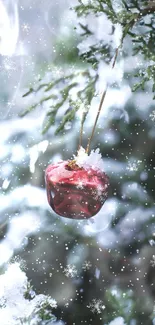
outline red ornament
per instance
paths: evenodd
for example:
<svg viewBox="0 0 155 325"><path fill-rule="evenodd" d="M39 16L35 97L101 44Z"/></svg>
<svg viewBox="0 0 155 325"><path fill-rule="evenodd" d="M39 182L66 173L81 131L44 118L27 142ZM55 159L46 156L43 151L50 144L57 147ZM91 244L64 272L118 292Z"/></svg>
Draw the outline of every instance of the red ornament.
<svg viewBox="0 0 155 325"><path fill-rule="evenodd" d="M59 215L65 217L75 219L86 219L90 218L98 213L106 200L108 195L109 180L106 174L101 171L102 170L92 168L86 169L77 165L76 162L67 161L63 161L53 165L49 165L46 170L45 174L45 178L47 191L47 196L49 204L54 211Z"/></svg>

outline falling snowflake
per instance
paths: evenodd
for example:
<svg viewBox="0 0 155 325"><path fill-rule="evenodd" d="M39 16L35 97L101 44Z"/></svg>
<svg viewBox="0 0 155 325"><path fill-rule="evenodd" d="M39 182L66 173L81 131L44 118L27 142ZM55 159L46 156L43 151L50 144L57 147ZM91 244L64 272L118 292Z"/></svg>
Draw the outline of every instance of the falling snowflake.
<svg viewBox="0 0 155 325"><path fill-rule="evenodd" d="M7 106L9 109L15 107L15 103L14 102L8 101L7 104Z"/></svg>
<svg viewBox="0 0 155 325"><path fill-rule="evenodd" d="M63 271L67 277L73 278L74 277L77 275L77 271L75 265L73 265L69 264L69 266L68 264L66 268L64 268L64 271Z"/></svg>
<svg viewBox="0 0 155 325"><path fill-rule="evenodd" d="M48 71L52 72L50 71L52 71L53 75L54 75L59 78L63 77L64 75L64 70L60 67L56 67L54 68L50 65L47 66Z"/></svg>
<svg viewBox="0 0 155 325"><path fill-rule="evenodd" d="M78 189L83 189L84 187L84 181L79 179L78 181L77 188Z"/></svg>
<svg viewBox="0 0 155 325"><path fill-rule="evenodd" d="M13 72L16 71L17 71L17 66L15 62L16 61L14 61L9 57L5 57L3 61L3 66L6 71L7 71L8 77L10 77Z"/></svg>
<svg viewBox="0 0 155 325"><path fill-rule="evenodd" d="M30 29L30 26L27 24L25 22L22 26L22 30L28 34Z"/></svg>
<svg viewBox="0 0 155 325"><path fill-rule="evenodd" d="M60 67L56 67L54 71L55 71L56 75L59 77L63 77L64 76L64 72L62 68Z"/></svg>
<svg viewBox="0 0 155 325"><path fill-rule="evenodd" d="M150 262L151 266L154 267L155 267L155 254L154 256L153 254L152 259Z"/></svg>
<svg viewBox="0 0 155 325"><path fill-rule="evenodd" d="M108 186L106 183L104 187L100 185L99 185L96 190L95 188L92 192L93 197L96 201L100 201L101 203L104 202L107 197L107 193L108 194L106 190L106 189Z"/></svg>
<svg viewBox="0 0 155 325"><path fill-rule="evenodd" d="M92 265L90 261L85 261L83 264L82 269L85 271L89 270L92 266Z"/></svg>
<svg viewBox="0 0 155 325"><path fill-rule="evenodd" d="M132 160L134 161L129 161L127 167L125 168L131 172L139 171L138 170L138 169L140 165L142 162L141 160Z"/></svg>
<svg viewBox="0 0 155 325"><path fill-rule="evenodd" d="M100 183L97 188L98 193L99 197L101 194L102 196L103 188L105 189L109 186L106 184L105 183L104 188Z"/></svg>
<svg viewBox="0 0 155 325"><path fill-rule="evenodd" d="M98 299L93 299L92 302L86 307L90 308L90 310L94 313L101 314L104 309L105 309L105 305L103 304L102 300Z"/></svg>
<svg viewBox="0 0 155 325"><path fill-rule="evenodd" d="M153 122L154 120L155 122L155 110L153 110L151 114L149 116Z"/></svg>

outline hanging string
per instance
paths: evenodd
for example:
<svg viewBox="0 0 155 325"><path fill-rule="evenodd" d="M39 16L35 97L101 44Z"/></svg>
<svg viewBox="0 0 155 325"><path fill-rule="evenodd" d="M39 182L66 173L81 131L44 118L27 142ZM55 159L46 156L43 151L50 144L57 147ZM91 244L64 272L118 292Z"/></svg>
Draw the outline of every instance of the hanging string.
<svg viewBox="0 0 155 325"><path fill-rule="evenodd" d="M82 141L83 131L84 123L86 114L84 111L82 115L81 125L80 132L79 142L78 151L82 145Z"/></svg>
<svg viewBox="0 0 155 325"><path fill-rule="evenodd" d="M88 154L90 149L90 145L95 132L96 127L99 117L99 116L101 112L102 106L104 102L105 97L107 93L108 88L108 84L106 87L106 88L103 93L100 101L99 106L96 117L95 122L93 127L92 132L88 141L88 143L86 149L86 153ZM112 70L115 66L119 50L120 46L121 48L122 43L121 41L121 43L118 47L115 52L115 55L113 59L112 66Z"/></svg>

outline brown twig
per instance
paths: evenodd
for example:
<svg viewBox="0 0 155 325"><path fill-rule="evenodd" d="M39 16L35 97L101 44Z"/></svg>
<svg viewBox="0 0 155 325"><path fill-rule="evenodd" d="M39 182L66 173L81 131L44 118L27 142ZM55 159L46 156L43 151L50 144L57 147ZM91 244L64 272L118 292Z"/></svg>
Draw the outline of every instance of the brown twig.
<svg viewBox="0 0 155 325"><path fill-rule="evenodd" d="M91 142L94 135L95 130L96 126L101 110L103 104L107 91L108 87L106 87L106 88L102 95L98 110L95 121L91 135L88 141L88 143L86 148L86 152L88 155L89 151Z"/></svg>

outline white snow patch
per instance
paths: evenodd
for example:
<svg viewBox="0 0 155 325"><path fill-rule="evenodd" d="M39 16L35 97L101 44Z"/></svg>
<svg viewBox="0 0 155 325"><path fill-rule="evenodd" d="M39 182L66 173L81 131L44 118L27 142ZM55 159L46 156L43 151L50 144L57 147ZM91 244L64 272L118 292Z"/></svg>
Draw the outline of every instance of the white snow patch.
<svg viewBox="0 0 155 325"><path fill-rule="evenodd" d="M38 324L41 319L39 319L39 312L41 308L45 303L50 305L52 309L53 308L57 308L57 304L56 300L42 294L38 295L34 294L34 298L31 300L25 299L25 293L27 289L28 281L26 274L20 269L20 263L10 264L5 273L0 276L0 317L3 321L3 325L7 325L34 324Z"/></svg>
<svg viewBox="0 0 155 325"><path fill-rule="evenodd" d="M24 245L24 240L26 240L27 236L38 231L40 229L41 225L41 220L38 215L37 213L30 212L26 212L18 216L16 216L10 220L9 227L8 231L4 239L1 241L0 246L0 266L7 262L12 257L14 250L18 249L22 246Z"/></svg>
<svg viewBox="0 0 155 325"><path fill-rule="evenodd" d="M124 319L122 317L118 317L116 318L112 321L108 324L110 325L125 325Z"/></svg>
<svg viewBox="0 0 155 325"><path fill-rule="evenodd" d="M83 147L80 147L79 151L78 152L77 156L74 155L74 157L78 166L81 167L82 167L87 170L87 169L91 168L97 170L97 169L102 170L104 169L104 166L101 153L99 152L99 148L95 149L97 150L92 150L89 155L88 155Z"/></svg>
<svg viewBox="0 0 155 325"><path fill-rule="evenodd" d="M48 146L48 141L46 140L43 141L35 145L31 148L30 149L30 172L33 173L35 172L35 165L39 157L40 152L45 153L46 150Z"/></svg>

